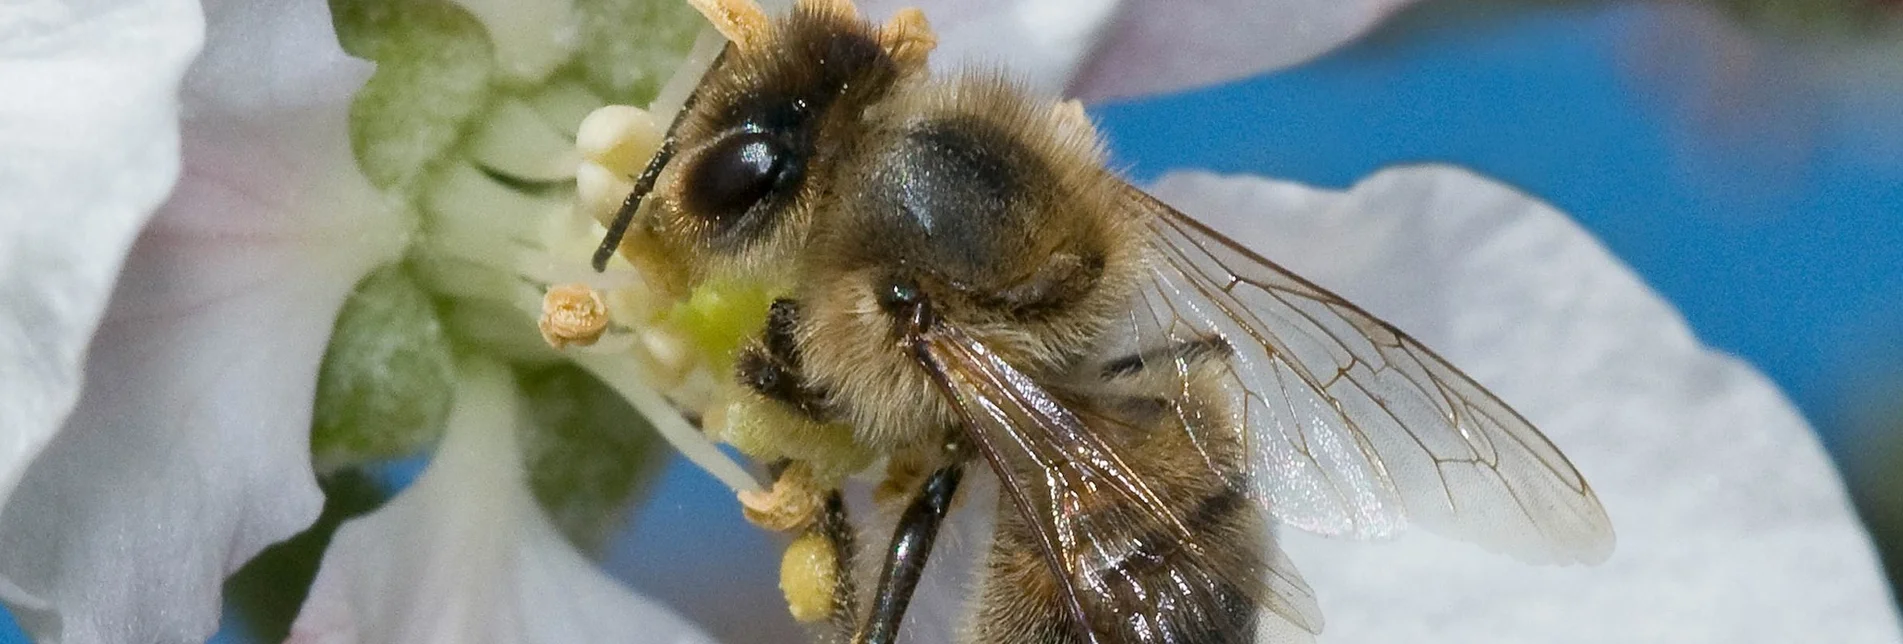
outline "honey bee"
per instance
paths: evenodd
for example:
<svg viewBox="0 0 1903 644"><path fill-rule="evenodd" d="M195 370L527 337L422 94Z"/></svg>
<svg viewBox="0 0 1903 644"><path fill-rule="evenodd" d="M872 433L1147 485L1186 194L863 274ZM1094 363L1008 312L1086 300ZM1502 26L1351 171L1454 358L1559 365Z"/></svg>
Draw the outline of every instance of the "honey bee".
<svg viewBox="0 0 1903 644"><path fill-rule="evenodd" d="M1004 499L963 638L982 643L1251 643L1267 618L1319 633L1323 622L1313 593L1277 546L1273 526L1363 538L1390 535L1411 523L1521 558L1549 562L1598 562L1611 552L1612 526L1591 488L1555 446L1505 403L1408 335L1152 198L1109 171L1095 130L1078 105L1035 98L998 72L935 75L926 65L935 37L916 9L879 26L861 18L847 0L803 0L784 17L771 18L749 0L693 0L729 43L677 115L599 248L596 269L619 252L663 292L680 296L708 284L746 284L772 295L760 332L731 356L733 405L749 422L747 452L774 462L775 489L748 502L757 522L803 534L787 565L826 597L802 616L825 621L832 636L870 644L892 643L942 520L952 511L966 468L982 461ZM884 489L905 501L868 598L855 583L853 535L839 492L842 477L885 461Z"/></svg>

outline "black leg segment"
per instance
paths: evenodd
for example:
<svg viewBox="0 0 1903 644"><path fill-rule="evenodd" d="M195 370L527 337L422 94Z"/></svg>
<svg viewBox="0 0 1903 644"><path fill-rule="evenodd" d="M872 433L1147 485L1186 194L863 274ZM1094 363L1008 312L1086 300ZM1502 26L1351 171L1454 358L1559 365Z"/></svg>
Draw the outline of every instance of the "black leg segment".
<svg viewBox="0 0 1903 644"><path fill-rule="evenodd" d="M962 465L950 465L934 472L926 481L902 515L896 528L880 576L878 588L866 623L854 640L854 644L895 644L902 619L918 583L939 530L962 477Z"/></svg>

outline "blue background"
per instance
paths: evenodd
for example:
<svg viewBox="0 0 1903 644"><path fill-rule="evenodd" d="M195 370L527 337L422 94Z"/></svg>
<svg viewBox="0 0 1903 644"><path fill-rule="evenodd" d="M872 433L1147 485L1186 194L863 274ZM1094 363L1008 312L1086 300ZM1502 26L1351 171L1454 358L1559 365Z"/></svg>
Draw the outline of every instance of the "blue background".
<svg viewBox="0 0 1903 644"><path fill-rule="evenodd" d="M1682 311L1701 339L1756 364L1789 392L1840 458L1858 451L1869 435L1849 430L1863 401L1886 401L1903 393L1903 358L1903 117L1869 111L1902 102L1840 100L1806 82L1744 78L1740 104L1701 104L1678 75L1645 72L1691 63L1639 45L1658 10L1642 7L1504 9L1486 5L1415 12L1364 42L1293 70L1184 94L1094 107L1117 157L1141 181L1178 167L1265 175L1342 188L1386 165L1419 161L1455 162L1516 185L1570 213ZM704 475L676 463L662 480L655 502L637 514L627 538L608 553L606 566L644 591L666 599L717 632L738 633L734 619L784 619L770 575L778 567L775 543L737 519L727 494ZM732 577L761 578L760 594L733 595ZM1873 90L1899 97L1903 86Z"/></svg>
<svg viewBox="0 0 1903 644"><path fill-rule="evenodd" d="M1520 187L1574 216L1679 309L1704 342L1746 358L1784 387L1841 455L1846 390L1899 364L1903 324L1903 112L1866 115L1794 82L1780 89L1775 78L1735 99L1760 105L1687 105L1668 79L1647 82L1640 67L1690 63L1647 61L1641 30L1661 15L1648 7L1476 11L1415 17L1359 45L1297 69L1205 91L1099 108L1119 158L1131 163L1139 180L1177 167L1260 174L1342 188L1386 165L1427 160L1461 164ZM1724 123L1724 119L1768 117L1782 122Z"/></svg>

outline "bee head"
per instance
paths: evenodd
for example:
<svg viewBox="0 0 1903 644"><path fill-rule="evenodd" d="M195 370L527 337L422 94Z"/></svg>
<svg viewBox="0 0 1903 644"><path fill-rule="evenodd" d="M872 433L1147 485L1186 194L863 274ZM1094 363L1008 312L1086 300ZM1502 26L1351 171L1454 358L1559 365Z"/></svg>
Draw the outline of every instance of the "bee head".
<svg viewBox="0 0 1903 644"><path fill-rule="evenodd" d="M632 217L625 243L613 232L603 248L620 248L647 272L673 290L725 274L764 274L786 263L798 249L816 203L829 187L826 168L833 166L839 142L851 140L863 112L886 97L900 83L921 73L932 35L914 11L882 27L860 19L845 2L802 1L784 19L768 19L755 7L732 0L709 0L703 9L732 41L701 82L671 127L653 166L658 170L647 193L637 184L635 199L647 202Z"/></svg>

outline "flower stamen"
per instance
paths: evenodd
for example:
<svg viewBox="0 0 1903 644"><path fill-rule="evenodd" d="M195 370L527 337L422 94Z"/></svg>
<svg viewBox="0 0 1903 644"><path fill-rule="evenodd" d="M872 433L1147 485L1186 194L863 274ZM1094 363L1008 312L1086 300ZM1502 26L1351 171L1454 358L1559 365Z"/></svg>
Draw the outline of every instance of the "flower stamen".
<svg viewBox="0 0 1903 644"><path fill-rule="evenodd" d="M607 105L592 112L583 120L576 134L575 147L586 159L623 175L630 175L639 172L660 144L665 131L650 112L636 107L623 105Z"/></svg>
<svg viewBox="0 0 1903 644"><path fill-rule="evenodd" d="M538 327L544 339L554 348L563 349L570 345L589 346L598 341L608 325L608 307L598 292L583 284L566 284L551 288L544 296Z"/></svg>
<svg viewBox="0 0 1903 644"><path fill-rule="evenodd" d="M825 494L815 477L810 464L803 461L795 461L776 479L769 491L743 491L737 494L745 518L756 525L777 532L788 532L805 529L818 519L825 503Z"/></svg>

